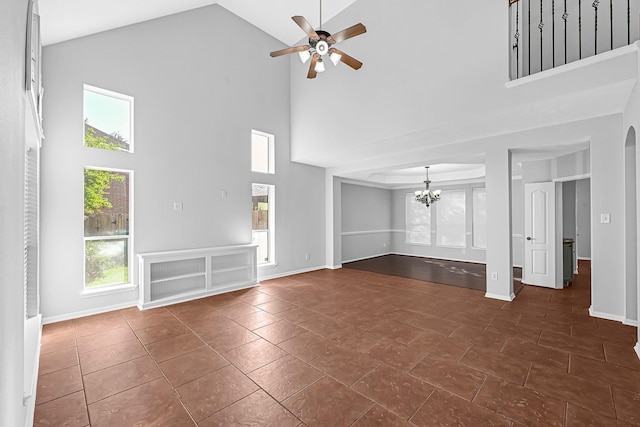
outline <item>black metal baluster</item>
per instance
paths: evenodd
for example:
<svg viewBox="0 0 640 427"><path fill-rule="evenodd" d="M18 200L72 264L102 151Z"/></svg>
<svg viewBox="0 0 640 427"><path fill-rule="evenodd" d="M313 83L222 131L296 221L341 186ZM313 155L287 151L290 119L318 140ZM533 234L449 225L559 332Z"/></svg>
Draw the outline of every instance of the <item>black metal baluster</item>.
<svg viewBox="0 0 640 427"><path fill-rule="evenodd" d="M598 30L598 11L599 1L601 0L594 0L593 4L592 2L592 8L593 6L595 10L594 21L594 49L595 49L594 53L596 56L598 52L597 47L598 42L597 38Z"/></svg>
<svg viewBox="0 0 640 427"><path fill-rule="evenodd" d="M519 1L517 1L516 4L516 31L514 36L515 40L516 58L516 78L519 78L519 35L520 37L519 28Z"/></svg>
<svg viewBox="0 0 640 427"><path fill-rule="evenodd" d="M567 21L569 14L568 16L567 9L567 0L564 0L564 12L562 16L562 18L564 22L564 63L567 64Z"/></svg>
<svg viewBox="0 0 640 427"><path fill-rule="evenodd" d="M552 0L552 68L555 68L555 0Z"/></svg>
<svg viewBox="0 0 640 427"><path fill-rule="evenodd" d="M613 18L613 3L612 5L613 0L610 0L610 32L611 50L615 49L614 48L614 36L613 25L614 27Z"/></svg>
<svg viewBox="0 0 640 427"><path fill-rule="evenodd" d="M579 59L582 59L582 22L581 5L582 1L580 0L578 2L579 10L578 14L579 32Z"/></svg>
<svg viewBox="0 0 640 427"><path fill-rule="evenodd" d="M627 25L628 45L631 44L630 29L631 12L630 9L630 0L627 0Z"/></svg>
<svg viewBox="0 0 640 427"><path fill-rule="evenodd" d="M543 20L543 0L540 0L540 22L538 26L538 27L540 31L540 71L543 71L543 29L544 25Z"/></svg>
<svg viewBox="0 0 640 427"><path fill-rule="evenodd" d="M531 0L528 0L528 75L531 75Z"/></svg>

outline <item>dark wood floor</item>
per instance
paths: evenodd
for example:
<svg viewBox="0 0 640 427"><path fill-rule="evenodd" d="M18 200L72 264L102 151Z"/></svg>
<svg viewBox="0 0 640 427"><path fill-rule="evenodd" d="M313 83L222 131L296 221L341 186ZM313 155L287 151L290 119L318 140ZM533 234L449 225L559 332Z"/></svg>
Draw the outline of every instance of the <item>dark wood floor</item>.
<svg viewBox="0 0 640 427"><path fill-rule="evenodd" d="M378 257L343 264L343 268L348 268L407 278L479 290L486 291L486 268L484 264L455 261L400 255L386 255ZM514 267L514 285L516 294L521 286L520 280L522 273L521 268Z"/></svg>

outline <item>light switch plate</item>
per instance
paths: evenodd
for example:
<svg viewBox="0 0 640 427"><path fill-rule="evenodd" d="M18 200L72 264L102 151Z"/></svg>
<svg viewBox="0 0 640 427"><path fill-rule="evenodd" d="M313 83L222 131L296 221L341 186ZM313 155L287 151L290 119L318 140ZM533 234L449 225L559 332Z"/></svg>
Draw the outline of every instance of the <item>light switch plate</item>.
<svg viewBox="0 0 640 427"><path fill-rule="evenodd" d="M182 211L183 209L183 203L181 202L174 202L173 205L173 210L176 211Z"/></svg>
<svg viewBox="0 0 640 427"><path fill-rule="evenodd" d="M601 213L601 223L604 224L609 224L610 222L610 213Z"/></svg>

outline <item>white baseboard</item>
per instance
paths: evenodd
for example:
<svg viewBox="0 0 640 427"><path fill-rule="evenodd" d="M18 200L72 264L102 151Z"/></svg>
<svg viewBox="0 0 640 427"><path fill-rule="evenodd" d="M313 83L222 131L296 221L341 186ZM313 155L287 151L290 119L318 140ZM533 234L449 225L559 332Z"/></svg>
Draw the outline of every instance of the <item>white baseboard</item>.
<svg viewBox="0 0 640 427"><path fill-rule="evenodd" d="M137 306L137 300L129 302L103 307L100 307L71 313L43 318L42 323L43 325L57 322L79 318L102 313L109 312L132 307Z"/></svg>
<svg viewBox="0 0 640 427"><path fill-rule="evenodd" d="M331 267L325 266L318 266L314 267L281 273L266 276L258 275L259 281L262 281L274 279L300 274L316 271L324 269L332 269Z"/></svg>
<svg viewBox="0 0 640 427"><path fill-rule="evenodd" d="M636 327L640 326L638 320L623 318L625 319L621 322L625 325Z"/></svg>
<svg viewBox="0 0 640 427"><path fill-rule="evenodd" d="M577 257L578 260L582 260L591 261L591 258L589 257Z"/></svg>
<svg viewBox="0 0 640 427"><path fill-rule="evenodd" d="M342 264L359 261L371 259L383 256L395 254L396 253L389 252L385 252L387 253L384 253L373 255L357 258L356 259L344 260L343 259Z"/></svg>
<svg viewBox="0 0 640 427"><path fill-rule="evenodd" d="M514 300L515 298L515 294L513 293L512 292L510 296L506 296L500 294L488 293L489 292L485 293L485 297L500 300L509 302Z"/></svg>
<svg viewBox="0 0 640 427"><path fill-rule="evenodd" d="M342 264L337 264L339 265L329 266L330 265L325 266L325 268L333 270L341 269L342 268Z"/></svg>
<svg viewBox="0 0 640 427"><path fill-rule="evenodd" d="M636 344L634 348L639 359L640 359L640 342L636 343Z"/></svg>
<svg viewBox="0 0 640 427"><path fill-rule="evenodd" d="M595 311L591 305L589 308L589 312L590 316L607 320L610 320L619 322L624 323L625 319L624 316L617 315Z"/></svg>

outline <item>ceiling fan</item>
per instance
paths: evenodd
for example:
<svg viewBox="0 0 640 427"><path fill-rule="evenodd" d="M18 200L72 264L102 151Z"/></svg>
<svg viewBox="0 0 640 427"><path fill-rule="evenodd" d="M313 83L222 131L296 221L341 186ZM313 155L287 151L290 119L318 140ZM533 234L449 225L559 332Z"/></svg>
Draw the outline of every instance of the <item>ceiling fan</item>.
<svg viewBox="0 0 640 427"><path fill-rule="evenodd" d="M307 76L310 79L316 78L318 72L323 72L325 69L323 61L323 57L328 54L331 61L337 66L341 61L355 70L361 69L363 63L359 61L333 46L340 42L362 34L366 32L366 27L361 23L359 23L332 35L328 32L321 29L315 30L303 16L293 16L292 19L308 36L309 45L304 45L283 49L269 53L271 57L277 57L293 53L298 53L302 62L305 63L311 58L311 62ZM320 29L322 26L322 1L320 1Z"/></svg>

